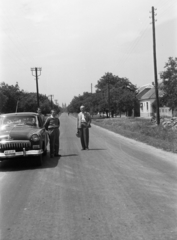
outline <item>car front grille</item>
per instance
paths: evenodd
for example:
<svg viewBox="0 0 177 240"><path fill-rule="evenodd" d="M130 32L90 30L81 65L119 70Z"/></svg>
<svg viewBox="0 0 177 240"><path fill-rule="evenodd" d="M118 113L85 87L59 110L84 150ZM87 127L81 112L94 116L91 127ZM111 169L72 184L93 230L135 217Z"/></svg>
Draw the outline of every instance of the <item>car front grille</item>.
<svg viewBox="0 0 177 240"><path fill-rule="evenodd" d="M6 142L1 143L0 141L0 150L1 152L5 150L10 150L15 149L17 151L22 151L24 147L26 150L31 148L31 144L30 141L6 141L8 142Z"/></svg>

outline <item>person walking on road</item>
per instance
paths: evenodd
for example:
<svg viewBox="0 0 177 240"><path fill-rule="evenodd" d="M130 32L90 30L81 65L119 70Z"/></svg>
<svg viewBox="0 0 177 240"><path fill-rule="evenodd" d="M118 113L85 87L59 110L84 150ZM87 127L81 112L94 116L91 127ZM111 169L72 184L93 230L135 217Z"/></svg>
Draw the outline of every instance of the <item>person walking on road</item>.
<svg viewBox="0 0 177 240"><path fill-rule="evenodd" d="M37 110L37 114L38 113L40 117L42 122L42 127L45 122L45 118L43 114L42 113L40 108L38 108Z"/></svg>
<svg viewBox="0 0 177 240"><path fill-rule="evenodd" d="M82 148L82 150L89 150L89 128L91 127L90 122L91 124L91 117L89 113L85 111L85 107L83 106L81 106L80 109L80 113L78 114L77 121L77 128L80 135L81 144Z"/></svg>
<svg viewBox="0 0 177 240"><path fill-rule="evenodd" d="M62 156L59 153L59 137L60 133L59 129L60 125L60 121L58 117L56 116L56 112L53 108L51 111L51 116L47 118L46 122L44 123L44 127L48 132L50 143L50 157L53 158L55 156Z"/></svg>

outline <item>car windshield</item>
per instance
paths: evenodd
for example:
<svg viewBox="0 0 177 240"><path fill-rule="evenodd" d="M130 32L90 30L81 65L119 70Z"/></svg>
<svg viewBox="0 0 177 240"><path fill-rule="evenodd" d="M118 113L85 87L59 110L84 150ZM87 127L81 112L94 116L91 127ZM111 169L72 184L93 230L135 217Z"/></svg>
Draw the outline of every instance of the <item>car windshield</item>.
<svg viewBox="0 0 177 240"><path fill-rule="evenodd" d="M5 125L7 126L10 125L8 126L13 125L24 125L37 126L38 122L37 124L37 118L34 116L30 116L26 115L28 116L10 116L0 117L0 125Z"/></svg>

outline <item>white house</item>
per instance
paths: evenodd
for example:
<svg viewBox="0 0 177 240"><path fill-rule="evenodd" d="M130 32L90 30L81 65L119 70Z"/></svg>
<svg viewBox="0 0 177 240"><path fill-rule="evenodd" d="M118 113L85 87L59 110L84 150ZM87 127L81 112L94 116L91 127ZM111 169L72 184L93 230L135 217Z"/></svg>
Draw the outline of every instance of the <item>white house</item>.
<svg viewBox="0 0 177 240"><path fill-rule="evenodd" d="M149 100L147 95L147 98L143 99L143 96L146 96L149 91L153 88L153 85L149 84L146 84L139 88L139 92L137 96L138 99L140 103L140 117L151 117L152 108L151 103L155 100L153 99L154 100Z"/></svg>
<svg viewBox="0 0 177 240"><path fill-rule="evenodd" d="M150 118L156 114L154 111L152 107L153 102L156 100L155 88L153 85L152 88L146 88L138 94L137 96L139 100L140 104L140 117ZM165 107L160 107L159 110L160 117L164 116L171 117L172 117L172 110L169 109L171 108L163 106ZM159 89L159 97L161 97L163 96L163 92ZM145 90L146 89L146 92Z"/></svg>

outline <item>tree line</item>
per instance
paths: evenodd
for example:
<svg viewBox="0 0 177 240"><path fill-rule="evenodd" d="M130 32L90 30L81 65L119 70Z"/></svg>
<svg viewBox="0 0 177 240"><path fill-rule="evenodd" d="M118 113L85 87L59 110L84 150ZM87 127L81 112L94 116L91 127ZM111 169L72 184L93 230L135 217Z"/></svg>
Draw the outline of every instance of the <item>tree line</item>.
<svg viewBox="0 0 177 240"><path fill-rule="evenodd" d="M80 106L84 105L88 112L89 110L92 114L97 113L106 113L108 117L108 113L115 114L121 114L123 112L130 116L132 115L139 116L139 102L137 98L138 91L137 86L133 84L126 78L121 78L112 74L108 72L98 80L96 86L96 92L94 93L85 92L81 95L74 97L71 102L67 108L68 112L74 113L79 112ZM0 113L6 113L18 111L21 112L27 111L28 112L36 112L37 104L36 93L32 92L28 93L20 89L20 88L17 82L15 85L9 85L4 82L0 83ZM173 112L177 107L177 58L169 57L168 62L165 64L164 69L160 74L162 84L159 85L160 90L163 92L163 96L159 100L161 107L165 106L169 107ZM60 107L49 100L47 96L42 94L39 94L40 107L45 115L50 112L51 108L55 108L57 112L62 111L61 107ZM154 101L153 105L154 111L156 107L156 101Z"/></svg>
<svg viewBox="0 0 177 240"><path fill-rule="evenodd" d="M133 84L126 78L121 78L112 74L108 72L98 80L96 87L96 92L94 93L90 93L86 92L81 95L80 94L77 98L76 95L71 102L68 107L68 111L71 112L78 112L81 105L84 105L88 111L89 111L93 114L98 112L101 113L107 113L107 117L110 112L113 115L119 113L125 112L129 115L131 115L133 110L138 108L138 104L139 104L136 97L137 91L137 87Z"/></svg>
<svg viewBox="0 0 177 240"><path fill-rule="evenodd" d="M92 114L97 113L106 113L108 118L108 111L111 115L125 113L129 116L139 116L140 112L139 100L137 98L138 90L137 86L133 84L126 78L121 78L112 74L108 72L98 80L96 86L96 92L94 93L85 92L81 95L74 97L68 107L68 112L75 113L79 112L80 105L84 105L88 112L89 110ZM160 73L160 76L162 84L159 85L160 90L163 92L163 96L159 99L160 101L160 106L166 106L173 110L177 109L177 58L170 57L164 67L165 70ZM156 101L154 101L153 105L154 111L156 107Z"/></svg>
<svg viewBox="0 0 177 240"><path fill-rule="evenodd" d="M4 82L0 83L0 113L4 113L19 112L36 112L37 108L37 100L36 93L32 92L25 92L25 91L20 89L20 88L17 82L15 85L9 85ZM56 109L57 112L61 111L61 108L57 105L50 101L46 95L40 94L39 93L39 97L40 107L41 109L44 114L50 113L51 109L52 108Z"/></svg>

